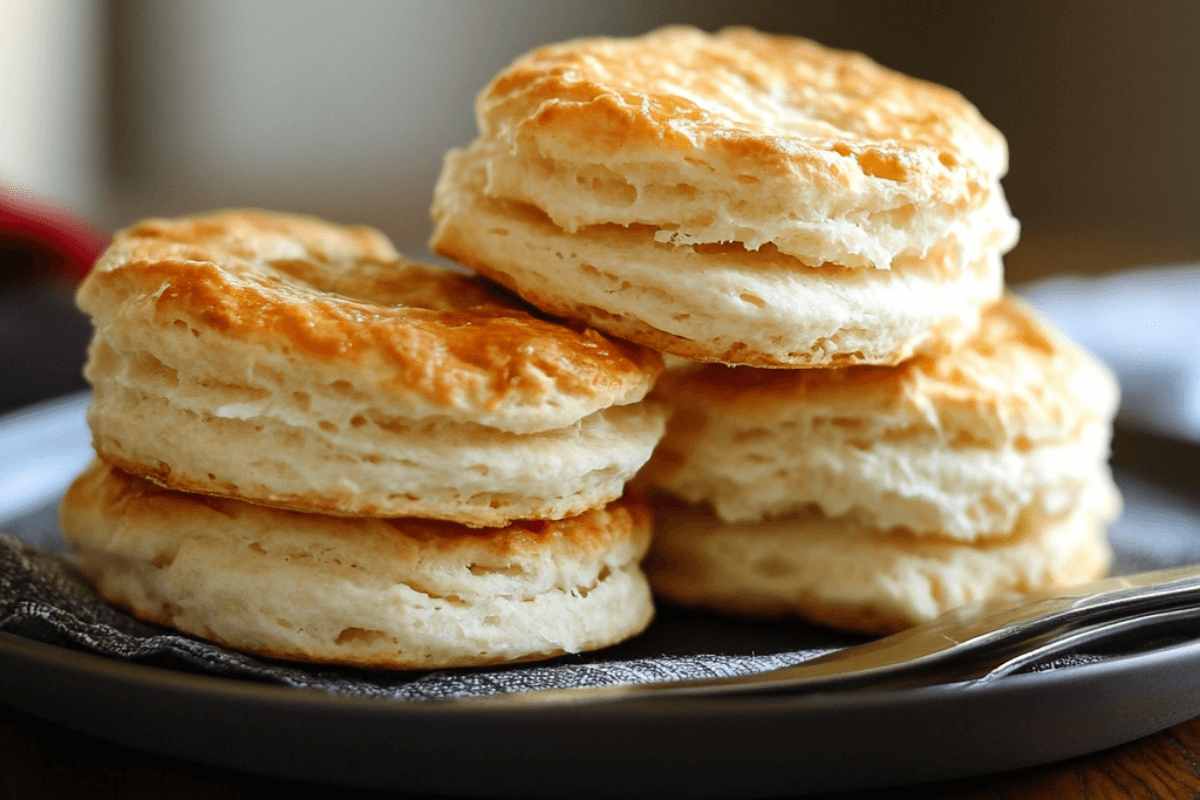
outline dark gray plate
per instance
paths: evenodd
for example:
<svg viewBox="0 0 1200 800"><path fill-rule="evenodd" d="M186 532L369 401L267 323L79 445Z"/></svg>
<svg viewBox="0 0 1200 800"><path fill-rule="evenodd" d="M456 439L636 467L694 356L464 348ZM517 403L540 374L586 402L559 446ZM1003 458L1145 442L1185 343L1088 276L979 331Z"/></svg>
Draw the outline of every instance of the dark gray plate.
<svg viewBox="0 0 1200 800"><path fill-rule="evenodd" d="M516 707L446 701L408 702L354 698L130 664L0 633L0 699L52 722L109 740L159 753L246 771L349 785L416 791L497 796L763 796L920 782L989 773L1058 760L1129 741L1200 714L1200 641L1185 636L1140 652L1114 652L1093 663L1013 676L985 685L957 684L889 691L866 690L777 697L626 699L617 702ZM1118 475L1126 500L1126 514L1111 532L1122 572L1200 561L1200 510L1180 498L1180 489L1194 489L1194 450L1173 441L1122 433L1116 441L1115 460L1132 471ZM614 658L666 654L780 652L822 634L797 623L744 624L702 614L665 609L647 633L605 655ZM38 451L27 442L72 441L85 400L79 398L0 421L0 466L10 476L37 470ZM44 470L48 500L60 493L62 478ZM58 453L62 465L86 456L87 438L70 446L84 453Z"/></svg>

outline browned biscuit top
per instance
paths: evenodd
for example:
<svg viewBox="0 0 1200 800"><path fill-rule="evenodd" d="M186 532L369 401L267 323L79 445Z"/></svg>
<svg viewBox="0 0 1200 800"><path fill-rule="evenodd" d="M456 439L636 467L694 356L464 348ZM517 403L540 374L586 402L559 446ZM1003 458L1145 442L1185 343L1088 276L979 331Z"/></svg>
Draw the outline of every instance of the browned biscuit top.
<svg viewBox="0 0 1200 800"><path fill-rule="evenodd" d="M398 255L386 237L371 228L342 226L307 217L248 210L234 210L174 219L149 219L120 232L79 291L78 303L102 328L140 323L162 332L174 328L292 355L315 365L338 363L375 379L377 390L418 394L434 405L482 408L494 412L506 406L533 408L559 397L594 408L635 401L644 394L662 367L658 354L586 329L569 327L537 318L492 296L471 277L410 262Z"/></svg>
<svg viewBox="0 0 1200 800"><path fill-rule="evenodd" d="M730 163L749 162L757 169L792 175L799 171L815 182L814 166L838 189L863 178L976 192L1005 173L1008 153L1003 137L962 96L952 90L891 71L860 54L830 49L798 37L766 35L746 28L730 28L711 35L687 26L670 26L633 39L587 38L539 48L520 58L491 82L478 99L477 111L484 136L505 139L530 135L567 142L581 153L603 158L628 149L676 150L685 157L697 150L719 153Z"/></svg>

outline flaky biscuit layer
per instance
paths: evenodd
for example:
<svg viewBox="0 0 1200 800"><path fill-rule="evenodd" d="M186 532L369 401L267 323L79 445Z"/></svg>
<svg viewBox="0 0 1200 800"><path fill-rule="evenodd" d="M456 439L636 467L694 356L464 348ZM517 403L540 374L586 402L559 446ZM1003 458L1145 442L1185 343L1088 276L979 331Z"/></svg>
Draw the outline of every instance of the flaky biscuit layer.
<svg viewBox="0 0 1200 800"><path fill-rule="evenodd" d="M1079 503L1055 515L1024 514L1010 537L974 544L868 528L849 518L829 518L812 510L761 523L725 523L705 507L658 504L654 548L645 563L656 597L669 602L753 617L796 616L823 625L870 634L892 633L932 619L955 607L1008 594L1068 586L1103 577L1113 559L1105 530L1119 512L1120 499L1105 467L1093 476Z"/></svg>
<svg viewBox="0 0 1200 800"><path fill-rule="evenodd" d="M665 409L655 401L605 408L560 429L520 435L447 419L410 420L389 416L376 405L348 393L318 410L311 400L285 395L272 397L269 403L243 399L254 392L245 385L211 382L209 374L170 370L146 355L119 354L99 335L92 344L86 373L95 386L88 416L96 449L108 462L174 489L226 496L293 510L346 515L433 517L476 526L492 526L523 518L557 519L578 514L620 496L626 483L648 459L664 430Z"/></svg>
<svg viewBox="0 0 1200 800"><path fill-rule="evenodd" d="M961 249L948 242L920 259L903 256L891 270L863 270L829 266L812 268L768 245L754 252L737 245L680 246L656 242L650 227L605 225L567 234L534 208L487 198L481 191L484 173L469 153L450 153L435 197L434 214L439 222L433 246L437 251L505 285L548 313L582 320L608 332L685 358L769 367L831 367L899 362L917 353L943 352L956 346L976 330L982 308L995 301L1002 291L1003 267L996 247L982 247L974 263L960 264Z"/></svg>
<svg viewBox="0 0 1200 800"><path fill-rule="evenodd" d="M966 541L1007 535L1027 508L1051 515L1071 507L1108 455L1112 420L1118 401L1117 385L1108 370L1018 299L1008 297L985 312L980 332L955 352L938 357L917 357L897 367L856 367L839 370L761 370L713 366L682 366L665 378L658 393L675 410L664 439L642 476L690 502L708 502L729 522L747 522L787 515L813 504L829 516L849 516L868 528L894 528Z"/></svg>
<svg viewBox="0 0 1200 800"><path fill-rule="evenodd" d="M269 509L234 500L173 492L95 461L67 492L61 510L63 532L79 553L79 566L106 599L138 616L243 651L267 657L374 668L423 669L526 661L606 646L641 631L653 616L649 591L638 564L650 541L650 515L640 499L630 497L565 521L524 523L482 531L444 522L413 519L350 519Z"/></svg>

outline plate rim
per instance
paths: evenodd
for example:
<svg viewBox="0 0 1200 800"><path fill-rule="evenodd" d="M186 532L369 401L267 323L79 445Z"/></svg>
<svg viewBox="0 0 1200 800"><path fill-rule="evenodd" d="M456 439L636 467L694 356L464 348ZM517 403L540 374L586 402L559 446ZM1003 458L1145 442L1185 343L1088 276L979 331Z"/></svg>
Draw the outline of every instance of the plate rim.
<svg viewBox="0 0 1200 800"><path fill-rule="evenodd" d="M869 689L780 697L724 697L624 698L597 704L554 703L525 706L492 705L472 700L421 701L351 696L193 673L112 659L0 631L0 700L55 724L137 749L262 775L378 789L527 796L757 796L893 786L1000 772L1090 753L1158 731L1200 714L1200 682L1193 677L1200 660L1200 640L1059 670L1013 676L985 685L951 684L913 689ZM618 765L624 754L573 746L640 729L643 740L665 741L693 729L711 733L718 728L743 737L738 744L701 742L696 747L738 773L748 764L759 768L779 758L777 735L805 750L791 766L732 786L705 772L664 771L656 776L644 760ZM562 771L533 780L518 770L480 780L426 768L428 752L396 760L395 753L410 749L417 734L430 739L425 747L443 755L453 746L478 757L481 746L509 741L489 755L494 762L516 762L531 749L560 762L572 757L577 768L590 774L607 767L626 770L620 781L601 781L580 795ZM910 721L912 740L860 762L830 739L831 731L860 730L874 720ZM1042 742L1008 736L1009 751L998 756L986 747L945 747L965 732L992 744L996 727L1012 726L1013 708L1037 709ZM1155 707L1136 715L1139 724L1103 725L1115 715L1079 700L1134 681L1139 687L1119 699L1124 707L1137 700ZM332 749L315 731L359 732L350 746ZM188 718L187 736L167 735L174 727L163 720ZM265 732L286 737L289 730L298 732L264 750L259 737ZM248 730L230 723L239 710L256 720ZM675 745L653 757L689 761ZM858 745L867 751L875 741L869 734ZM354 764L355 775L329 763ZM640 782L632 792L625 779L636 775ZM124 711L113 712L112 704L124 702ZM363 751L364 732L372 749ZM827 728L814 733L813 721Z"/></svg>

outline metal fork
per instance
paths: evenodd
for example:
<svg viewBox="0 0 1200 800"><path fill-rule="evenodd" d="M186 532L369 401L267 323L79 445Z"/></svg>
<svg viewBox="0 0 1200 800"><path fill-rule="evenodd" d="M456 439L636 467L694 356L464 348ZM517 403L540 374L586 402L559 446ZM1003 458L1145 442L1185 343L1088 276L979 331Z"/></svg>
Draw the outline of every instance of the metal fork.
<svg viewBox="0 0 1200 800"><path fill-rule="evenodd" d="M1106 579L1070 588L1066 593L1047 592L999 598L955 609L930 622L887 637L837 651L788 667L742 676L505 694L471 701L489 703L592 702L637 697L679 697L684 696L788 693L927 685L967 681L986 682L1085 646L1113 642L1123 637L1156 635L1200 619L1200 564Z"/></svg>

